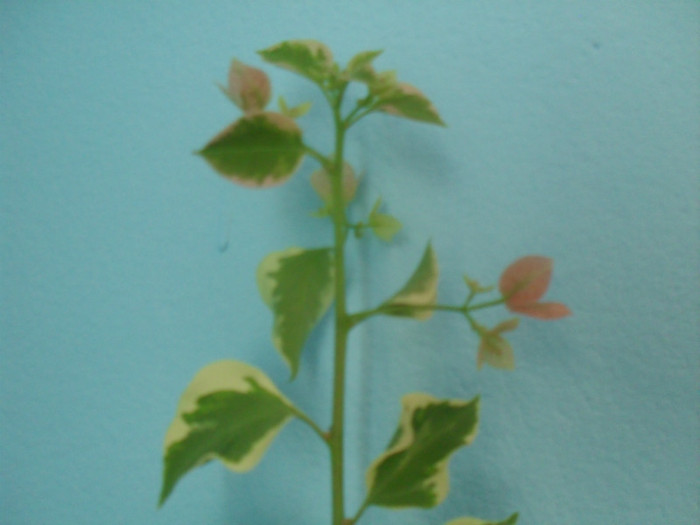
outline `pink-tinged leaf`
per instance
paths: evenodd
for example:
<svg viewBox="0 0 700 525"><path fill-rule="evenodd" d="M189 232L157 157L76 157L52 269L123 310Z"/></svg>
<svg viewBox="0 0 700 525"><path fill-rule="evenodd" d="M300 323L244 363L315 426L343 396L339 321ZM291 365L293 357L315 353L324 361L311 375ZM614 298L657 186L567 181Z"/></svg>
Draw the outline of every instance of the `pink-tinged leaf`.
<svg viewBox="0 0 700 525"><path fill-rule="evenodd" d="M237 106L247 114L262 111L266 106L270 99L270 82L268 76L261 70L247 65L235 59L233 59L229 72L227 93Z"/></svg>
<svg viewBox="0 0 700 525"><path fill-rule="evenodd" d="M571 315L570 309L562 303L548 302L546 303L536 303L510 307L511 311L532 317L545 320L553 320L562 318Z"/></svg>
<svg viewBox="0 0 700 525"><path fill-rule="evenodd" d="M292 119L278 113L261 112L242 117L220 133L199 152L215 170L234 182L248 187L261 188L274 186L285 182L298 168L304 155L304 149L301 130Z"/></svg>
<svg viewBox="0 0 700 525"><path fill-rule="evenodd" d="M540 299L546 291L550 283L553 263L552 259L540 256L526 256L512 263L502 274L499 283L499 290L506 299L509 306L533 303Z"/></svg>
<svg viewBox="0 0 700 525"><path fill-rule="evenodd" d="M551 258L533 255L524 257L519 259L506 268L499 281L499 289L505 300L506 305L511 311L541 319L557 319L571 314L570 310L564 305L560 303L538 303L546 292L551 280L553 262Z"/></svg>
<svg viewBox="0 0 700 525"><path fill-rule="evenodd" d="M310 182L313 188L325 203L330 203L332 199L332 183L330 174L323 168L312 173L310 177ZM352 201L356 193L358 184L358 180L351 165L345 162L343 166L342 182L343 196L345 203Z"/></svg>

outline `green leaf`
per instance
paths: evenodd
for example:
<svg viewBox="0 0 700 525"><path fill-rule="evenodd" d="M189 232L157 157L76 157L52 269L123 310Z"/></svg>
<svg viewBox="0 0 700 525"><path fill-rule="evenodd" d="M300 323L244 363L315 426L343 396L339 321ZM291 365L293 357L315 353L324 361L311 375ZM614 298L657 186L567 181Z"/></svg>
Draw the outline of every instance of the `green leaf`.
<svg viewBox="0 0 700 525"><path fill-rule="evenodd" d="M269 187L283 183L298 169L304 154L301 130L292 119L281 114L270 112L263 112L242 117L220 133L199 152L216 171L236 183L250 187Z"/></svg>
<svg viewBox="0 0 700 525"><path fill-rule="evenodd" d="M367 504L391 507L433 507L444 500L449 490L449 480L447 466L450 457L458 448L470 444L476 436L478 423L479 401L478 397L470 401L452 400L440 400L426 394L415 393L404 396L402 400L403 408L399 426L386 452L373 462L368 470L366 478L368 487Z"/></svg>
<svg viewBox="0 0 700 525"><path fill-rule="evenodd" d="M403 288L390 299L381 306L384 314L402 317L408 317L419 320L426 320L432 316L432 310L428 308L413 308L417 306L430 306L435 304L437 297L437 287L439 275L439 270L436 256L429 242L418 266Z"/></svg>
<svg viewBox="0 0 700 525"><path fill-rule="evenodd" d="M311 107L313 103L307 102L292 107L288 107L285 100L282 96L278 96L278 103L281 113L286 116L294 119L299 118L307 114Z"/></svg>
<svg viewBox="0 0 700 525"><path fill-rule="evenodd" d="M518 513L515 513L508 518L502 521L496 522L483 520L481 519L466 517L453 520L445 525L515 525L518 520Z"/></svg>
<svg viewBox="0 0 700 525"><path fill-rule="evenodd" d="M381 204L381 199L378 199L370 213L368 224L376 236L385 242L389 242L399 232L402 227L401 221L392 216L387 214L379 213L378 210Z"/></svg>
<svg viewBox="0 0 700 525"><path fill-rule="evenodd" d="M404 83L398 83L389 93L382 95L379 102L378 109L387 113L397 116L434 124L446 126L435 108L428 98L419 90L410 84Z"/></svg>
<svg viewBox="0 0 700 525"><path fill-rule="evenodd" d="M220 361L209 365L198 372L181 397L175 417L166 433L163 483L160 498L161 505L165 502L179 480L192 469L216 458L233 471L244 472L254 467L260 460L273 439L295 413L295 408L277 389L268 377L258 369L242 362L230 361Z"/></svg>
<svg viewBox="0 0 700 525"><path fill-rule="evenodd" d="M296 376L305 342L315 326L329 308L334 296L334 279L332 250L327 248L306 250L299 248L292 248L268 255L258 267L257 280L261 296L274 313L273 336L273 343L291 369L292 378Z"/></svg>
<svg viewBox="0 0 700 525"><path fill-rule="evenodd" d="M292 40L279 43L269 48L258 52L263 59L270 63L297 73L316 82L321 82L331 75L334 63L332 53L329 48L322 43L314 40Z"/></svg>
<svg viewBox="0 0 700 525"><path fill-rule="evenodd" d="M371 64L374 59L382 53L381 49L373 51L366 51L356 54L349 62L344 72L348 79L364 82L369 82L374 78L375 74Z"/></svg>
<svg viewBox="0 0 700 525"><path fill-rule="evenodd" d="M399 85L396 71L390 70L377 73L372 70L366 69L361 81L367 83L370 94L377 99L383 99L383 98L393 94L399 89Z"/></svg>

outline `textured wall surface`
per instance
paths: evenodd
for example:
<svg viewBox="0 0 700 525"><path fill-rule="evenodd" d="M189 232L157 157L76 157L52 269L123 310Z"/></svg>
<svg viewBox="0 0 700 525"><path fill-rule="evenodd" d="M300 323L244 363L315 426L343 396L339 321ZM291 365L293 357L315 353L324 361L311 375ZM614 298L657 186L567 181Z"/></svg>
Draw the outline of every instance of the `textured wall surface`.
<svg viewBox="0 0 700 525"><path fill-rule="evenodd" d="M397 422L400 396L412 390L453 397L483 395L482 425L477 441L452 459L452 495L436 510L367 511L366 524L438 524L467 513L495 520L519 509L523 525L656 524L690 525L700 523L698 385L700 229L700 4L696 1L357 1L31 2L5 0L0 10L0 521L6 525L206 524L210 525L327 524L329 471L325 448L303 424L291 423L254 472L236 476L214 463L185 477L163 510L155 510L161 475L161 442L181 391L199 368L216 359L236 358L263 368L285 393L325 426L329 420L329 324L314 334L295 383L270 344L270 316L255 290L254 269L265 254L292 245L311 246L329 242L329 225L307 215L318 203L306 180L316 165L308 160L293 181L271 191L249 191L217 177L192 153L239 113L217 90L233 57L261 66L255 51L291 37L325 40L342 62L361 49L385 49L376 64L423 89L450 125L445 129L379 115L365 121L349 136L348 159L367 175L358 207L367 209L379 194L406 228L389 247L373 239L351 246L351 308L375 303L398 287L414 267L427 240L432 239L442 267L441 296L446 303L463 300L462 272L492 283L509 261L531 252L554 257L555 275L548 296L571 305L575 316L556 323L525 321L511 337L519 369L512 373L474 369L477 342L458 316L438 316L426 323L376 318L352 334L348 408L348 496L350 509L362 498L365 466L383 450ZM328 114L313 86L293 74L266 66L276 91L293 103L312 100L316 109L301 121L310 142L328 149Z"/></svg>

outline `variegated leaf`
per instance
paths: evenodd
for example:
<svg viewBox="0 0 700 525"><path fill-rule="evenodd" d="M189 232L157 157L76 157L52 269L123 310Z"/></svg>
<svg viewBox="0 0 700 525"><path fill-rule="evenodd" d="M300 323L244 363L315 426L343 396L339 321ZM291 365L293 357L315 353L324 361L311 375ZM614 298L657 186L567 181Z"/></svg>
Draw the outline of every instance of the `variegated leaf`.
<svg viewBox="0 0 700 525"><path fill-rule="evenodd" d="M439 274L438 262L434 250L429 242L418 266L403 288L382 306L383 313L390 315L425 320L432 316L432 311L428 308L415 308L434 305L437 298L437 289Z"/></svg>
<svg viewBox="0 0 700 525"><path fill-rule="evenodd" d="M273 343L291 369L292 377L296 376L305 342L313 329L329 308L334 296L334 276L332 250L327 248L306 250L299 248L291 248L270 254L258 265L257 280L261 296L274 313L273 336Z"/></svg>
<svg viewBox="0 0 700 525"><path fill-rule="evenodd" d="M450 457L458 448L470 444L477 435L479 398L469 401L437 399L426 394L415 393L404 396L402 401L403 409L399 426L386 452L373 462L368 470L366 478L368 489L366 504L390 507L433 507L444 500L449 490L449 480L447 466Z"/></svg>
<svg viewBox="0 0 700 525"><path fill-rule="evenodd" d="M492 521L488 521L480 519L467 517L455 519L445 525L515 525L518 520L518 513L515 513L508 518L502 521L496 522Z"/></svg>
<svg viewBox="0 0 700 525"><path fill-rule="evenodd" d="M380 110L393 115L438 125L445 126L445 124L430 100L417 88L407 83L398 83L395 88L388 94L381 97L379 108Z"/></svg>
<svg viewBox="0 0 700 525"><path fill-rule="evenodd" d="M220 133L199 152L215 170L232 181L244 186L260 188L274 186L285 182L298 168L304 155L304 149L301 130L292 119L279 113L269 112L261 112L242 117Z"/></svg>
<svg viewBox="0 0 700 525"><path fill-rule="evenodd" d="M258 52L264 60L280 67L290 70L306 77L316 82L320 82L329 77L333 69L334 62L331 50L323 43L313 40L291 40L284 41L264 50Z"/></svg>
<svg viewBox="0 0 700 525"><path fill-rule="evenodd" d="M197 373L182 395L174 418L166 434L164 446L165 450L163 484L159 501L162 506L179 480L190 470L215 458L219 459L229 468L237 472L244 472L254 467L260 460L273 439L295 413L292 403L283 396L268 377L258 369L242 362L232 361L220 361L209 365Z"/></svg>

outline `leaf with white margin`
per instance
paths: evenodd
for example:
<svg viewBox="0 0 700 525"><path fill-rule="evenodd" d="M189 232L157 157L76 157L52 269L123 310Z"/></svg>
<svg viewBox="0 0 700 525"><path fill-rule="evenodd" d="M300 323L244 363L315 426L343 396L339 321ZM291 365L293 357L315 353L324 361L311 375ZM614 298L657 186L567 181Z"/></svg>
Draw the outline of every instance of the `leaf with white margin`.
<svg viewBox="0 0 700 525"><path fill-rule="evenodd" d="M291 40L282 42L263 50L257 52L267 62L292 71L308 78L316 82L320 82L329 77L333 69L334 62L331 50L324 44L315 40Z"/></svg>
<svg viewBox="0 0 700 525"><path fill-rule="evenodd" d="M518 520L518 513L515 513L508 518L502 521L497 522L468 517L455 519L447 523L446 525L515 525Z"/></svg>
<svg viewBox="0 0 700 525"><path fill-rule="evenodd" d="M430 100L417 88L407 83L398 83L395 88L389 93L380 98L378 109L392 115L429 123L445 126L445 124Z"/></svg>
<svg viewBox="0 0 700 525"><path fill-rule="evenodd" d="M434 305L437 299L437 289L439 274L437 258L431 244L429 242L418 266L403 288L390 299L381 306L382 313L393 316L408 317L419 320L428 320L432 315L432 310L428 308L413 308L417 306L429 306Z"/></svg>
<svg viewBox="0 0 700 525"><path fill-rule="evenodd" d="M291 118L275 112L260 112L242 117L221 132L198 152L215 170L227 178L243 186L261 188L274 186L283 183L298 169L305 153L301 130Z"/></svg>
<svg viewBox="0 0 700 525"><path fill-rule="evenodd" d="M293 379L296 376L305 342L317 323L325 314L333 300L334 294L334 280L333 251L328 248L306 250L294 247L267 255L260 264L257 271L257 281L261 297L274 313L273 336L273 343L291 369Z"/></svg>
<svg viewBox="0 0 700 525"><path fill-rule="evenodd" d="M163 482L159 505L164 503L178 482L187 472L215 458L219 459L230 469L237 472L245 472L256 466L277 434L296 412L293 404L282 395L268 377L257 368L241 362L226 360L210 364L197 373L180 398L175 417L166 433Z"/></svg>
<svg viewBox="0 0 700 525"><path fill-rule="evenodd" d="M368 490L366 504L390 507L416 507L429 508L443 502L449 490L449 479L447 465L450 457L457 449L470 444L477 435L479 404L479 397L467 401L435 398L422 392L404 395L402 402L403 408L399 426L386 452L373 462L366 475Z"/></svg>

